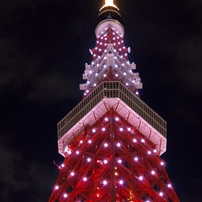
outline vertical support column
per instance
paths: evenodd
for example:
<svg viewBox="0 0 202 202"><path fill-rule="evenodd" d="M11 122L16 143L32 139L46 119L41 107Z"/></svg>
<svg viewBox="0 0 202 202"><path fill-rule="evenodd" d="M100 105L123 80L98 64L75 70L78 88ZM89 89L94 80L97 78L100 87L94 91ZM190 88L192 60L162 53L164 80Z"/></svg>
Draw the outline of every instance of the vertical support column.
<svg viewBox="0 0 202 202"><path fill-rule="evenodd" d="M115 140L114 127L114 117L113 108L111 108L110 111L110 145L111 155L111 159L110 176L110 187L111 201L109 202L116 202L116 189L115 172L115 145L114 138Z"/></svg>

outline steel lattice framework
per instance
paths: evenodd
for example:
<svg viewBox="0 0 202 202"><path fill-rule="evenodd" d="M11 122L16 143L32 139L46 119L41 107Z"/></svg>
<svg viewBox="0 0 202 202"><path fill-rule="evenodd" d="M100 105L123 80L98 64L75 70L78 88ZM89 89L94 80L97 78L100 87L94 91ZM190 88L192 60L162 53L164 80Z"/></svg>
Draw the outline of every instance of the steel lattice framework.
<svg viewBox="0 0 202 202"><path fill-rule="evenodd" d="M58 147L59 153L65 157L63 164L58 167L60 173L48 202L139 202L180 202L173 188L165 169L166 163L161 159L160 155L166 151L166 122L155 112L139 98L138 89L142 89L142 84L138 73L135 71L136 67L134 63L130 63L128 59L128 54L131 48L126 48L123 41L124 31L118 9L112 2L106 0L104 6L100 9L98 25L96 29L96 47L90 51L93 57L90 65L86 64L83 78L88 81L84 84L80 84L80 89L84 91L84 96L81 102L66 115L58 124Z"/></svg>

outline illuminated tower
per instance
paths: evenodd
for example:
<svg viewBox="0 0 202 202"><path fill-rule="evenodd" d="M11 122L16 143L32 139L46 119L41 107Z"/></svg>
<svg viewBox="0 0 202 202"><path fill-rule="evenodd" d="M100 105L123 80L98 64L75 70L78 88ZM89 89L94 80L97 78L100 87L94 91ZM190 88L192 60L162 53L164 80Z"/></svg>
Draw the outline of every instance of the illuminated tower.
<svg viewBox="0 0 202 202"><path fill-rule="evenodd" d="M84 96L81 102L66 115L58 124L58 146L59 152L65 159L62 165L58 166L60 173L48 202L160 202L178 202L179 200L171 184L165 168L165 163L159 156L166 151L166 122L155 112L139 98L138 89L142 89L142 84L138 73L135 71L136 67L134 63L130 63L128 59L128 54L131 48L126 48L123 41L124 33L124 29L121 23L121 17L119 13L119 9L114 5L113 0L106 0L104 5L100 10L98 17L99 21L95 31L97 41L95 48L89 51L92 55L92 61L90 65L86 64L83 79L88 81L84 84L80 84L80 89L84 91Z"/></svg>

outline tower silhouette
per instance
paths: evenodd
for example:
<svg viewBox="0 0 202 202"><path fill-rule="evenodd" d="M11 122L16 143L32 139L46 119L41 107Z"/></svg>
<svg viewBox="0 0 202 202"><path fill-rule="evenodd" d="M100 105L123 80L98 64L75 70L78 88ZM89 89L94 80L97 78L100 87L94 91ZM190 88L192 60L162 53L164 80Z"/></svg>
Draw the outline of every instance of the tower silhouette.
<svg viewBox="0 0 202 202"><path fill-rule="evenodd" d="M128 58L129 48L124 47L124 28L121 22L121 18L119 10L112 0L105 0L104 6L100 9L98 17L98 24L95 31L97 40L96 45L90 52L92 55L92 64L86 64L83 79L88 81L84 84L80 84L80 89L85 91L82 101L67 114L58 124L58 149L60 154L65 158L63 164L58 167L60 171L58 178L50 197L49 202L160 202L178 202L179 200L173 188L165 169L165 163L159 156L166 151L166 122L155 112L139 98L138 89L142 89L142 85L139 75L136 71L136 65L129 62Z"/></svg>

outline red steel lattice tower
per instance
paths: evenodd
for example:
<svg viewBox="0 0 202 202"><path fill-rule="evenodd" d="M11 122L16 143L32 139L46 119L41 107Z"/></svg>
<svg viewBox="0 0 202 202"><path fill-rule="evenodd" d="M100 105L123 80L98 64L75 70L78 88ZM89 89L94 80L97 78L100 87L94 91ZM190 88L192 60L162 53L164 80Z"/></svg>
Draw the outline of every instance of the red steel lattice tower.
<svg viewBox="0 0 202 202"><path fill-rule="evenodd" d="M126 48L123 41L124 33L124 29L121 23L121 17L119 13L119 9L114 5L113 0L105 0L105 5L100 9L98 18L99 22L96 28L95 32L97 40L95 48L89 51L92 55L92 62L90 65L86 64L83 78L88 81L84 84L80 84L80 89L84 91L84 96L81 102L66 115L58 124L58 145L59 153L65 157L63 164L59 167L60 173L48 202L163 202L178 202L179 200L171 184L165 168L165 163L159 156L166 151L166 122L138 97L138 89L142 89L142 84L138 73L135 71L136 67L134 63L130 63L128 59L128 54L131 48Z"/></svg>

